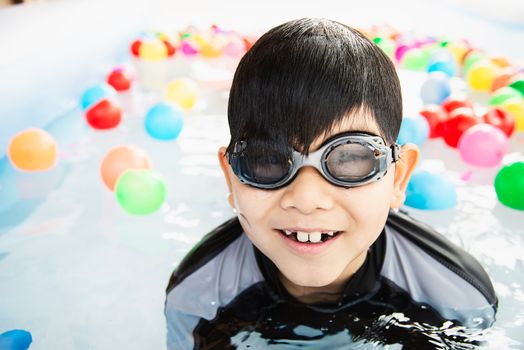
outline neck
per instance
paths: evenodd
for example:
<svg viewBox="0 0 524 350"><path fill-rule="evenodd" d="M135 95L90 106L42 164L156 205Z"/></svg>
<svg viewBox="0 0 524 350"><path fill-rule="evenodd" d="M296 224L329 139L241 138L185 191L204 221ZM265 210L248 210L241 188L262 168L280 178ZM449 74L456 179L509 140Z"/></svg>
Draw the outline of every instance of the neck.
<svg viewBox="0 0 524 350"><path fill-rule="evenodd" d="M333 302L338 300L342 294L347 283L355 273L364 263L367 255L367 250L358 256L357 258L350 262L339 276L339 277L329 284L328 285L316 287L299 285L294 283L281 273L279 273L279 278L281 282L286 289L294 298L303 303L308 304L323 302Z"/></svg>

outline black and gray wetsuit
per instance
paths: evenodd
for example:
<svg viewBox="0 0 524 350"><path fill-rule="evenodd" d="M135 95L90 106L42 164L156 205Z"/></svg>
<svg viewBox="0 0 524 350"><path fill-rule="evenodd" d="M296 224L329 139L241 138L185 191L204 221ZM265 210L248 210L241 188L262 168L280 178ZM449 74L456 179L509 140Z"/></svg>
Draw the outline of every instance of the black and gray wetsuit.
<svg viewBox="0 0 524 350"><path fill-rule="evenodd" d="M476 260L432 229L403 213L390 212L384 230L369 250L365 263L348 282L338 302L319 304L303 304L294 299L281 284L276 266L249 241L236 218L229 220L208 234L185 258L172 275L168 285L165 311L168 332L167 343L169 349L364 349L387 344L396 344L389 349L440 349L453 348L452 343L462 344L456 349L469 349L466 344L476 344L460 332L466 328L484 329L494 322L497 300L489 277Z"/></svg>

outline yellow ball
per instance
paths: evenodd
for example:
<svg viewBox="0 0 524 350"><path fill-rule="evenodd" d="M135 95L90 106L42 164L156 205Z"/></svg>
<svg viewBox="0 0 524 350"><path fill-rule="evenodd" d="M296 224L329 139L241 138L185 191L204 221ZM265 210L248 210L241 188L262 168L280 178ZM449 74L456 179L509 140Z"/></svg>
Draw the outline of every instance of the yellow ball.
<svg viewBox="0 0 524 350"><path fill-rule="evenodd" d="M451 52L454 58L456 63L459 67L462 65L464 57L469 50L470 50L469 46L465 43L461 41L454 41L456 42L451 42L446 48Z"/></svg>
<svg viewBox="0 0 524 350"><path fill-rule="evenodd" d="M515 131L517 132L524 131L524 99L514 98L508 100L502 104L501 108L510 113L513 117L515 121Z"/></svg>
<svg viewBox="0 0 524 350"><path fill-rule="evenodd" d="M139 57L144 60L151 61L157 61L165 59L167 56L167 48L165 44L160 40L152 40L150 41L145 41L140 45L139 50Z"/></svg>
<svg viewBox="0 0 524 350"><path fill-rule="evenodd" d="M197 83L190 79L186 78L178 78L168 83L166 90L166 99L172 102L174 102L184 110L188 110L192 109L195 105L199 95L199 91Z"/></svg>
<svg viewBox="0 0 524 350"><path fill-rule="evenodd" d="M481 91L490 91L491 86L496 76L498 68L493 63L489 61L484 60L476 63L471 67L467 75L467 81L472 90Z"/></svg>

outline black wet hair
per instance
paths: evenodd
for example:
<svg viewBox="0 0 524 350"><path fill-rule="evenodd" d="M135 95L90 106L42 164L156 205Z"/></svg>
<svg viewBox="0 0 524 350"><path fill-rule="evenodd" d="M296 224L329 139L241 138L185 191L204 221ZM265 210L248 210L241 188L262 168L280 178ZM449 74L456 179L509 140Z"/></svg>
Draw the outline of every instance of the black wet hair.
<svg viewBox="0 0 524 350"><path fill-rule="evenodd" d="M232 152L235 144L242 140L259 152L283 150L292 146L306 155L314 140L328 132L347 116L351 118L367 118L375 121L382 136L388 144L394 143L397 137L402 117L402 104L400 84L393 64L378 46L358 31L346 25L327 19L305 18L284 23L270 30L259 38L241 60L234 75L228 103L228 118L231 137L227 152Z"/></svg>

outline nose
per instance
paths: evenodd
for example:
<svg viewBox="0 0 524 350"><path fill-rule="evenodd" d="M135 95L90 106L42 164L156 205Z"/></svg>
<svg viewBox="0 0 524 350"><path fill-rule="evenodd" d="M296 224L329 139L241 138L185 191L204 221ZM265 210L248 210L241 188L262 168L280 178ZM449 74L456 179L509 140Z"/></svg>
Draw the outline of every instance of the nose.
<svg viewBox="0 0 524 350"><path fill-rule="evenodd" d="M334 185L332 185L326 180L322 176L315 168L307 166L300 169L294 180L284 188L284 192L280 200L280 204L283 209L295 209L304 214L311 214L317 210L328 210L332 208L334 200L332 194Z"/></svg>

